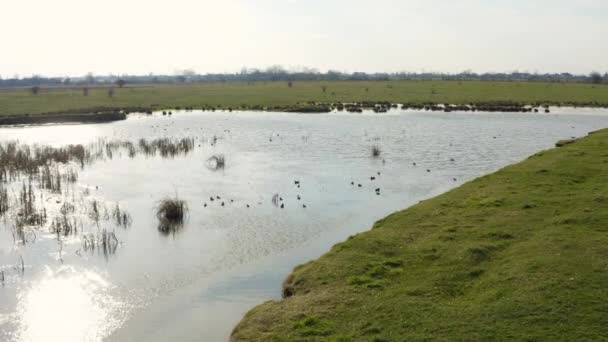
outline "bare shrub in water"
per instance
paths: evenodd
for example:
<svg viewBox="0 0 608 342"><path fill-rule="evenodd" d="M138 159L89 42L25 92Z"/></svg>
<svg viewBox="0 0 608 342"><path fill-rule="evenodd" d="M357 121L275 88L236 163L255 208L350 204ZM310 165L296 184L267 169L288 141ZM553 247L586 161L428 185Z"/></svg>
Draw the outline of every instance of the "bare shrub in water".
<svg viewBox="0 0 608 342"><path fill-rule="evenodd" d="M214 155L207 160L207 165L209 169L215 170L224 169L225 167L225 156L221 154L217 154L219 155Z"/></svg>
<svg viewBox="0 0 608 342"><path fill-rule="evenodd" d="M158 229L161 233L166 234L173 233L179 230L183 225L185 216L188 211L188 207L184 200L180 200L177 196L172 198L168 197L160 201L156 211L156 215L159 221Z"/></svg>
<svg viewBox="0 0 608 342"><path fill-rule="evenodd" d="M381 152L381 148L377 145L373 145L371 150L372 156L372 157L376 158L380 156L382 151Z"/></svg>

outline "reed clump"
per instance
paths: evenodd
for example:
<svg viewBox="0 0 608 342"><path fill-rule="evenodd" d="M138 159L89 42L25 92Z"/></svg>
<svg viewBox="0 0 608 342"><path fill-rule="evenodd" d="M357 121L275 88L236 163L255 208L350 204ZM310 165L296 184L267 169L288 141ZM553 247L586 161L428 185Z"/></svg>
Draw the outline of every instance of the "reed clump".
<svg viewBox="0 0 608 342"><path fill-rule="evenodd" d="M8 193L7 189L3 186L1 182L0 183L0 216L4 215L9 209L10 208L9 201Z"/></svg>
<svg viewBox="0 0 608 342"><path fill-rule="evenodd" d="M165 198L160 201L156 211L156 215L159 220L169 223L183 223L185 216L188 211L188 207L185 201L181 200L177 196L173 197L169 197Z"/></svg>

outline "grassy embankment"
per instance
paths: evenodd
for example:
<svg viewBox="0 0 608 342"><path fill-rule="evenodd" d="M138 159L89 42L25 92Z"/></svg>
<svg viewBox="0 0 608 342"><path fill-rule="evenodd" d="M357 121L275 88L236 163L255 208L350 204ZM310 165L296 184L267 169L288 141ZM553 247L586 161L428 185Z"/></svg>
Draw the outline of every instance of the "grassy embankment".
<svg viewBox="0 0 608 342"><path fill-rule="evenodd" d="M608 189L608 130L603 130L565 147L541 152L520 163L475 180L447 193L380 220L371 231L363 233L335 246L318 260L297 267L284 283L285 300L264 303L249 312L232 334L234 341L375 341L446 340L477 340L580 341L608 339Z"/></svg>
<svg viewBox="0 0 608 342"><path fill-rule="evenodd" d="M506 102L524 104L573 104L591 106L608 106L608 87L580 84L497 82L409 81L389 82L294 82L291 88L284 82L234 82L185 85L156 85L115 88L112 98L108 94L108 88L90 88L86 97L81 88L42 88L36 96L28 89L0 89L0 116L17 116L56 113L89 113L101 111L113 111L122 109L136 111L171 109L175 107L253 109L283 110L306 107L310 101L327 103L344 102L381 101L394 103L479 104Z"/></svg>

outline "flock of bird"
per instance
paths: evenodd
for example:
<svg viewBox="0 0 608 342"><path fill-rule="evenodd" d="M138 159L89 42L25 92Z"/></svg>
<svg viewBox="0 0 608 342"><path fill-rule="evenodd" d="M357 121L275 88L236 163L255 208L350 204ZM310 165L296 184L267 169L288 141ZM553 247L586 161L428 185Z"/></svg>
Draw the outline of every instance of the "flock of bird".
<svg viewBox="0 0 608 342"><path fill-rule="evenodd" d="M285 209L285 202L282 196L275 194L272 198L272 203L277 207L281 209ZM221 196L218 195L209 197L209 202L218 202L223 207L227 205L227 203L234 203L234 199L222 200ZM379 170L375 175L369 177L370 182L376 181L382 174ZM363 183L355 182L354 180L350 182L351 187L361 188L363 187ZM377 187L373 189L377 197L381 195L381 187ZM302 184L300 180L294 180L294 186L299 189ZM301 201L302 197L299 193L296 196L297 201ZM251 204L247 203L245 208L251 208ZM203 205L205 208L209 206L206 201ZM307 208L307 204L303 203L302 208ZM431 169L426 169L427 174L431 172ZM458 178L452 178L453 181L456 182ZM449 161L453 162L455 161L452 157ZM416 162L413 162L412 165L417 166ZM258 205L262 205L262 202L257 202Z"/></svg>

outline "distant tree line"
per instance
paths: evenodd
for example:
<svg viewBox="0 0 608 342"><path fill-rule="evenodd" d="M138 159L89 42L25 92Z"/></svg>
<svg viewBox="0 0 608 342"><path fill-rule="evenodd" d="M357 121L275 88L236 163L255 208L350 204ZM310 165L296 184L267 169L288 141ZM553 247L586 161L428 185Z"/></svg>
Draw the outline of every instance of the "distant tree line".
<svg viewBox="0 0 608 342"><path fill-rule="evenodd" d="M502 73L476 73L468 71L453 74L447 73L424 73L408 72L386 73L372 73L356 72L350 73L335 71L320 72L315 69L288 70L280 66L274 66L264 69L249 69L245 68L236 73L198 74L191 70L186 70L173 75L157 75L153 74L143 75L94 75L90 73L80 77L45 77L41 76L4 78L0 77L0 87L28 87L37 93L40 86L77 86L114 85L121 87L131 84L151 84L155 83L164 84L217 82L239 81L244 82L260 82L283 81L287 82L291 85L298 81L378 81L401 80L491 81L561 82L603 84L608 83L608 73L603 75L598 72L594 72L588 75L579 75L568 73L547 73L543 74L522 72Z"/></svg>

